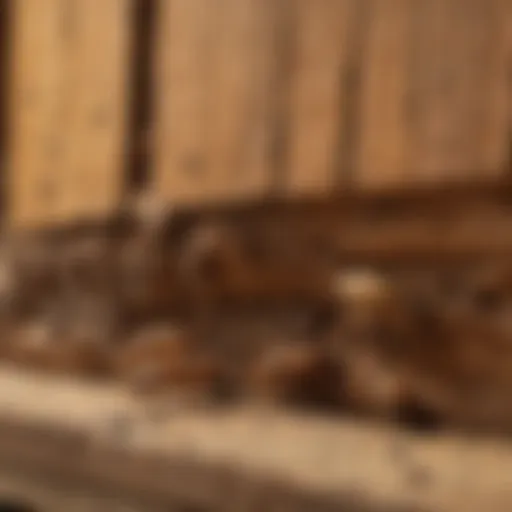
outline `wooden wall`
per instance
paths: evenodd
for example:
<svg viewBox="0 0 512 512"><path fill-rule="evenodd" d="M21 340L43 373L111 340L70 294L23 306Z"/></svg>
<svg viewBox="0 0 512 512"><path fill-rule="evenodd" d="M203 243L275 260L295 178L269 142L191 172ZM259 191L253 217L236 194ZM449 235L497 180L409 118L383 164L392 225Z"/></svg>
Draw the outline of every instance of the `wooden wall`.
<svg viewBox="0 0 512 512"><path fill-rule="evenodd" d="M11 20L13 32L11 79L10 142L8 189L9 212L13 224L19 226L67 222L86 217L109 214L117 205L121 193L128 93L127 73L129 61L132 0L16 0L12 4Z"/></svg>
<svg viewBox="0 0 512 512"><path fill-rule="evenodd" d="M9 46L9 10L10 4L8 0L0 0L0 216L3 212L5 205L3 200L4 196L3 192L5 183L4 183L6 163L6 151L7 129L8 87Z"/></svg>
<svg viewBox="0 0 512 512"><path fill-rule="evenodd" d="M509 167L511 106L512 8L511 0L154 0L156 12L151 32L151 56L135 51L134 0L12 0L12 98L9 119L9 217L14 225L64 222L105 215L114 210L122 196L133 138L129 138L133 69L148 69L140 59L151 58L151 141L146 184L167 201L186 206L277 197L323 197L348 190L388 189L480 179L485 180L504 179Z"/></svg>

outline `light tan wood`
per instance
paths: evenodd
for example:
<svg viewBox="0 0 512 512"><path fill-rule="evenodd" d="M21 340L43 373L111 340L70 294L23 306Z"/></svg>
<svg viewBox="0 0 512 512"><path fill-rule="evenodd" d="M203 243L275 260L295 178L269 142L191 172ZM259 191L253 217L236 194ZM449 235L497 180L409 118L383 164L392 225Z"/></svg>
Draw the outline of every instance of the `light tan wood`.
<svg viewBox="0 0 512 512"><path fill-rule="evenodd" d="M490 18L489 36L487 40L491 50L483 62L484 67L480 76L483 80L482 101L485 107L481 129L482 154L480 164L484 172L490 173L491 177L500 177L508 170L511 138L509 121L511 113L510 102L512 90L509 82L510 66L512 59L512 3L508 0L495 0L489 2Z"/></svg>
<svg viewBox="0 0 512 512"><path fill-rule="evenodd" d="M14 35L13 104L11 115L10 206L9 217L12 227L35 227L105 215L117 207L122 182L124 133L126 129L128 49L131 6L131 0L104 0L99 10L96 3L85 0L22 0L14 4Z"/></svg>
<svg viewBox="0 0 512 512"><path fill-rule="evenodd" d="M71 43L73 50L67 71L70 75L70 86L66 96L69 114L69 125L66 131L68 149L61 179L65 192L59 207L59 217L63 222L108 215L117 207L121 196L124 174L124 152L128 115L128 72L133 0L103 0L100 8L96 3L89 0L76 0L73 4L73 38Z"/></svg>
<svg viewBox="0 0 512 512"><path fill-rule="evenodd" d="M346 173L359 187L369 188L500 176L509 159L510 86L508 78L512 47L512 8L509 0L374 0L363 3L364 33L360 54L354 51L357 16L362 0L164 0L159 3L156 61L156 146L151 165L156 195L178 205L263 198L276 185L276 172L284 178L285 196L323 195L342 185ZM8 220L16 228L66 222L109 214L119 203L123 181L129 90L128 74L133 0L104 0L100 7L90 0L20 0L13 3L12 69L9 134ZM293 51L284 60L279 48L291 18ZM350 73L361 66L361 88L354 98L349 98ZM283 136L287 150L276 166L275 136ZM342 154L344 149L355 153L354 160ZM344 147L352 130L352 147ZM278 75L284 75L284 84L278 84Z"/></svg>
<svg viewBox="0 0 512 512"><path fill-rule="evenodd" d="M508 441L486 439L465 439L451 435L419 436L387 427L344 419L325 418L247 408L228 411L175 410L166 418L154 422L147 413L152 407L164 409L166 404L143 404L115 386L86 384L66 379L45 378L35 374L4 367L0 372L0 426L11 423L18 424L18 429L4 427L0 445L3 465L13 460L18 450L25 465L32 459L35 468L40 469L45 459L58 477L68 470L70 476L80 476L108 491L111 483L113 489L145 491L145 497L175 495L190 498L190 492L200 493L204 503L218 506L219 488L223 481L217 472L206 468L229 468L237 471L241 478L250 475L257 479L281 482L289 488L332 498L356 494L362 501L361 507L349 507L355 510L428 510L444 512L477 511L507 512L511 506L510 473L512 469L512 452ZM200 461L205 469L194 479L187 461ZM220 489L236 493L236 480ZM81 457L62 456L72 446ZM38 429L48 433L48 445L42 442ZM225 499L233 502L232 494Z"/></svg>
<svg viewBox="0 0 512 512"><path fill-rule="evenodd" d="M273 53L272 15L275 8L270 0L219 0L216 7L223 12L215 45L215 68L209 81L207 136L208 184L205 193L219 199L232 198L241 199L262 197L267 190L271 179L270 170L269 93Z"/></svg>
<svg viewBox="0 0 512 512"><path fill-rule="evenodd" d="M503 7L504 17L503 15L505 35L504 37L506 50L504 51L508 56L509 64L512 60L512 3L507 0L503 0ZM512 89L510 86L510 79L507 82L507 94L506 92L507 102L506 117L509 124L509 132L510 130L510 119L512 119ZM507 161L508 167L507 172L509 176L512 171L511 166L512 166L511 157L512 152L511 143L512 136L507 136ZM507 67L508 70L510 63Z"/></svg>
<svg viewBox="0 0 512 512"><path fill-rule="evenodd" d="M430 181L465 180L473 173L487 173L486 165L496 169L503 158L503 133L506 125L499 111L503 109L506 83L505 74L507 59L502 40L503 28L498 18L504 15L504 3L499 0L435 0L414 4L415 13L413 51L413 118L411 127L414 138L411 147L420 179Z"/></svg>
<svg viewBox="0 0 512 512"><path fill-rule="evenodd" d="M65 85L63 71L66 49L62 41L62 31L65 0L20 0L12 3L12 62L11 103L9 121L9 170L7 187L9 201L8 208L9 222L16 227L54 222L58 202L63 192L59 181L62 158L63 141L59 123L62 114L60 101Z"/></svg>
<svg viewBox="0 0 512 512"><path fill-rule="evenodd" d="M156 62L157 71L156 118L156 144L154 185L158 194L173 202L193 202L207 197L212 185L206 153L206 123L208 104L208 90L214 66L212 59L217 42L220 13L216 3L209 0L169 0L161 2L158 29L159 39Z"/></svg>
<svg viewBox="0 0 512 512"><path fill-rule="evenodd" d="M325 193L336 186L337 176L343 171L338 165L340 158L338 152L344 133L343 115L345 107L344 103L347 83L344 74L350 53L350 29L355 2L351 0L316 0L313 5L310 0L296 0L296 16L297 50L295 65L295 72L292 78L290 131L289 142L290 151L287 172L289 193L296 195L312 195Z"/></svg>
<svg viewBox="0 0 512 512"><path fill-rule="evenodd" d="M370 187L397 186L409 178L405 170L409 164L408 155L407 97L408 89L409 51L411 32L410 16L411 0L375 0L371 5L368 15L367 39L362 63L360 137L357 149L355 179L357 186Z"/></svg>
<svg viewBox="0 0 512 512"><path fill-rule="evenodd" d="M159 193L176 203L229 199L258 198L266 192L270 179L269 163L270 139L268 125L270 113L269 91L272 53L273 2L252 0L220 0L214 3L202 0L174 0L163 6L160 44L158 90L157 152L155 166L155 179Z"/></svg>

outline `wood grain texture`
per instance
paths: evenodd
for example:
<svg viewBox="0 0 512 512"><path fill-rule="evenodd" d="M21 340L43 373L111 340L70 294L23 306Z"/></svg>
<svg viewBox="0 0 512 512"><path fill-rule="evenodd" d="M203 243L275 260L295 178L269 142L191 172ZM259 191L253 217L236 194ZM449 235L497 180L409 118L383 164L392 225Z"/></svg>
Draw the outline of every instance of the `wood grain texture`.
<svg viewBox="0 0 512 512"><path fill-rule="evenodd" d="M511 104L512 87L510 81L510 67L512 63L512 3L508 0L495 0L490 2L491 14L491 22L489 42L490 49L488 57L484 61L487 67L487 73L481 76L484 80L483 101L487 108L484 113L481 136L482 140L482 168L493 177L501 177L509 171L511 150L510 145L512 141L510 132L512 115Z"/></svg>
<svg viewBox="0 0 512 512"><path fill-rule="evenodd" d="M361 189L394 187L502 177L510 162L511 93L509 71L512 55L512 6L509 0L364 0L363 36L354 27L362 0L160 0L157 18L155 60L155 151L151 156L150 181L156 195L178 206L260 199L277 190L280 197L327 196L332 189L345 187L344 176ZM8 219L12 226L32 226L68 222L109 214L118 205L123 183L129 93L128 70L131 53L132 0L104 0L100 7L90 0L18 0L12 3L12 56L9 131ZM290 48L280 48L287 36Z"/></svg>
<svg viewBox="0 0 512 512"><path fill-rule="evenodd" d="M158 143L154 174L159 194L176 203L188 203L260 197L267 190L270 179L269 165L271 144L268 127L270 113L270 74L273 69L273 2L252 0L220 0L216 2L201 0L173 0L162 5L157 84L157 131Z"/></svg>
<svg viewBox="0 0 512 512"><path fill-rule="evenodd" d="M87 0L75 0L70 18L72 34L71 44L73 52L67 69L71 79L67 97L69 124L67 132L67 157L61 178L65 193L59 207L59 216L64 221L109 215L117 206L121 197L124 175L124 153L129 93L128 72L131 29L132 0L103 0L101 7Z"/></svg>
<svg viewBox="0 0 512 512"><path fill-rule="evenodd" d="M207 173L206 148L205 142L206 132L205 122L207 113L208 90L212 55L215 44L215 28L218 23L219 14L210 0L169 0L160 3L160 11L158 27L158 44L156 60L156 135L155 174L154 185L159 194L172 201L193 201L202 198L210 185Z"/></svg>
<svg viewBox="0 0 512 512"><path fill-rule="evenodd" d="M175 504L226 511L234 504L261 511L261 502L271 503L271 510L353 510L358 512L409 511L479 512L483 511L508 512L512 504L510 481L512 454L507 441L448 435L423 436L381 425L344 418L322 418L275 410L263 411L249 407L230 410L172 409L167 418L161 403L148 404L134 398L118 387L106 384L94 385L70 379L45 378L32 372L3 367L0 372L0 451L3 469L10 477L16 475L16 469L31 469L26 475L54 477L54 481L69 483L70 490L83 484L91 495L117 491L127 501L142 497L157 500L159 510L170 510ZM419 474L426 477L426 490L416 484ZM284 499L272 501L280 487ZM158 423L152 419L152 410L160 412ZM69 510L74 510L75 503L70 499ZM298 494L308 499L291 499Z"/></svg>
<svg viewBox="0 0 512 512"><path fill-rule="evenodd" d="M316 0L313 5L310 0L296 0L296 31L297 42L295 71L291 81L291 111L289 146L289 156L287 173L289 193L295 195L313 195L324 194L336 186L337 176L342 170L338 168L339 157L338 147L342 139L344 105L347 82L344 78L349 59L350 45L350 25L355 2L350 0Z"/></svg>
<svg viewBox="0 0 512 512"><path fill-rule="evenodd" d="M361 87L360 136L355 161L355 185L359 187L374 187L397 186L407 179L406 168L408 164L408 137L407 114L408 74L411 0L374 0L368 13L367 41L363 55Z"/></svg>
<svg viewBox="0 0 512 512"><path fill-rule="evenodd" d="M423 181L458 181L476 177L485 177L490 172L495 174L503 164L504 154L504 133L507 129L503 112L508 94L506 44L504 40L504 11L507 3L498 0L435 0L415 3L412 82L414 105L412 128L413 137L411 148L414 160L417 164L417 178Z"/></svg>
<svg viewBox="0 0 512 512"><path fill-rule="evenodd" d="M216 199L233 198L241 199L262 197L268 189L270 181L270 141L269 134L270 78L273 57L273 18L275 6L268 0L219 0L217 8L222 10L222 22L216 43L215 68L209 83L209 106L207 124L207 156L212 185L211 193Z"/></svg>
<svg viewBox="0 0 512 512"><path fill-rule="evenodd" d="M105 0L99 10L97 4L84 0L22 0L14 4L13 22L14 34L13 102L10 120L11 137L9 186L11 199L9 222L15 227L34 227L78 220L105 215L117 207L122 180L126 101L126 72L128 64L128 39L130 27L131 0Z"/></svg>
<svg viewBox="0 0 512 512"><path fill-rule="evenodd" d="M9 2L5 0L0 0L0 168L5 170L5 148L7 129L7 107L9 102L8 79L8 74L9 58L8 47L10 31L10 15ZM3 194L3 179L5 178L1 177L0 194Z"/></svg>
<svg viewBox="0 0 512 512"><path fill-rule="evenodd" d="M10 222L16 226L53 222L56 212L56 205L61 193L59 178L61 161L62 133L59 133L60 101L64 88L63 64L65 57L65 48L61 40L61 28L64 9L64 0L21 0L13 3L12 21L13 47L12 88L12 103L9 116L10 144L9 150L10 164L8 180L9 214Z"/></svg>

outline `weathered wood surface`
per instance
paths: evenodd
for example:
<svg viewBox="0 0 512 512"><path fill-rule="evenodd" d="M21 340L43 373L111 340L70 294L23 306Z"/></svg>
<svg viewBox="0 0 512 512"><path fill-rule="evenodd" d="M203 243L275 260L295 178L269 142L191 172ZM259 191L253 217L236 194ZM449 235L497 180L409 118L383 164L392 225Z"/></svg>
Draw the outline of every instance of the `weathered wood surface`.
<svg viewBox="0 0 512 512"><path fill-rule="evenodd" d="M507 0L435 0L427 3L408 0L324 0L320 1L282 0L269 10L267 1L251 8L246 0L233 9L219 1L207 22L206 7L196 2L171 2L159 28L167 40L160 47L158 62L171 71L158 83L160 120L157 129L159 144L156 161L156 182L161 185L167 198L179 203L196 203L261 197L270 192L268 183L284 185L279 191L293 197L321 197L348 187L378 189L415 184L457 182L503 178L508 165L509 149L510 88L507 71L511 56L512 13ZM261 89L264 82L275 86L263 94L275 115L259 115L258 131L272 135L274 150L270 153L267 144L254 144L254 131L243 130L258 108L247 110L247 105L255 105L255 91ZM273 53L266 46L254 54L254 46L274 38ZM253 147L252 160L242 159L248 147ZM265 11L267 27L264 31L259 16ZM252 23L248 23L248 11L252 10ZM278 68L270 60L278 58Z"/></svg>
<svg viewBox="0 0 512 512"><path fill-rule="evenodd" d="M17 227L45 225L105 215L118 206L123 179L124 134L126 129L127 95L128 87L126 74L129 54L129 37L132 2L128 0L107 0L100 6L85 0L21 0L12 4L12 102L10 113L8 198L10 223Z"/></svg>
<svg viewBox="0 0 512 512"><path fill-rule="evenodd" d="M64 81L62 72L65 46L60 43L61 16L63 5L62 0L47 0L39 1L24 0L15 4L12 18L13 28L13 61L12 78L13 86L10 122L11 136L10 159L11 170L8 177L9 212L13 222L22 224L41 218L55 220L57 199L60 195L59 170L62 147L60 143L59 124L61 120L60 99L63 94Z"/></svg>
<svg viewBox="0 0 512 512"><path fill-rule="evenodd" d="M1 463L4 468L21 466L45 471L47 476L58 476L107 490L125 490L126 494L165 501L170 499L218 510L225 509L237 499L245 499L240 493L249 491L243 482L259 480L278 485L287 488L290 501L295 491L331 499L360 500L361 506L349 510L496 511L510 510L512 499L509 477L512 466L512 453L509 442L448 437L424 438L393 430L385 426L371 426L344 420L324 420L281 413L268 411L243 410L218 412L197 410L171 413L166 419L154 420L142 404L131 398L122 390L107 386L55 380L4 368L0 372L0 445ZM208 467L237 471L237 475L227 479Z"/></svg>
<svg viewBox="0 0 512 512"><path fill-rule="evenodd" d="M171 0L160 1L152 40L152 108L150 133L149 182L158 196L178 206L274 198L321 198L338 191L392 188L505 178L509 162L510 86L507 72L512 56L512 9L508 0L373 0ZM126 136L131 121L129 66L149 70L132 57L149 59L129 46L135 41L132 0L105 0L100 8L87 0L22 0L13 3L11 41L8 195L10 222L16 226L51 224L107 215L119 205L130 164L126 161Z"/></svg>
<svg viewBox="0 0 512 512"><path fill-rule="evenodd" d="M411 123L412 137L411 142L412 154L419 169L418 177L422 180L458 180L470 178L472 173L491 173L490 177L499 175L508 157L507 122L504 116L510 96L510 87L505 73L511 56L507 34L511 21L508 3L497 0L483 2L479 0L463 1L436 0L415 3L412 22L411 56L412 60L411 92L414 103Z"/></svg>
<svg viewBox="0 0 512 512"><path fill-rule="evenodd" d="M61 127L62 133L66 135L69 149L60 181L63 188L59 212L62 222L83 218L100 218L112 212L117 206L121 198L124 176L125 139L128 119L127 110L129 95L128 71L133 0L106 0L99 6L87 0L80 0L69 7L70 39L68 44L72 49L68 70L71 82L68 92L69 125Z"/></svg>
<svg viewBox="0 0 512 512"><path fill-rule="evenodd" d="M409 62L409 46L411 38L410 25L412 3L408 0L377 0L368 14L367 39L361 65L361 104L359 125L360 137L356 140L360 143L356 152L354 178L356 186L378 188L384 186L397 186L408 180L408 170L414 161L408 151L407 100Z"/></svg>
<svg viewBox="0 0 512 512"><path fill-rule="evenodd" d="M344 131L352 129L343 122L346 113L348 97L346 73L355 52L351 38L354 34L351 29L355 21L357 7L356 3L345 0L319 0L312 9L310 0L297 0L293 5L296 10L295 40L296 45L295 64L291 76L289 136L289 158L286 163L288 167L287 180L290 195L295 196L330 193L343 171L344 161L339 159L339 148L343 141Z"/></svg>
<svg viewBox="0 0 512 512"><path fill-rule="evenodd" d="M154 179L158 194L178 204L250 198L259 198L268 189L270 160L270 140L267 121L270 117L270 69L274 68L273 16L276 6L268 0L257 2L253 0L232 1L177 0L163 3L157 50L157 93L156 144Z"/></svg>

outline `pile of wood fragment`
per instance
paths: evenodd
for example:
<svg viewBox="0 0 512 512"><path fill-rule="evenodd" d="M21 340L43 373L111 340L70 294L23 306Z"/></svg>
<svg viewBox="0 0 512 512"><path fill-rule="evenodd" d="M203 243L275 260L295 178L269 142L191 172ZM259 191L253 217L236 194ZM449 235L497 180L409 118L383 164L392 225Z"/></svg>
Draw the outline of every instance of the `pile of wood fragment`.
<svg viewBox="0 0 512 512"><path fill-rule="evenodd" d="M437 269L397 270L340 268L313 284L322 291L314 300L299 305L265 308L249 303L239 307L224 306L215 280L200 280L199 264L211 263L209 277L232 273L232 283L269 283L273 279L245 268L235 245L223 244L224 267L215 266L207 236L195 241L197 247L184 257L160 250L158 238L119 238L108 236L70 243L58 242L35 245L1 256L0 307L3 342L0 352L2 359L36 369L97 378L113 378L125 382L137 392L184 392L209 399L256 399L405 421L420 426L447 426L508 431L512 426L512 404L508 398L512 390L512 266L495 263L445 271ZM210 260L196 258L206 246Z"/></svg>

